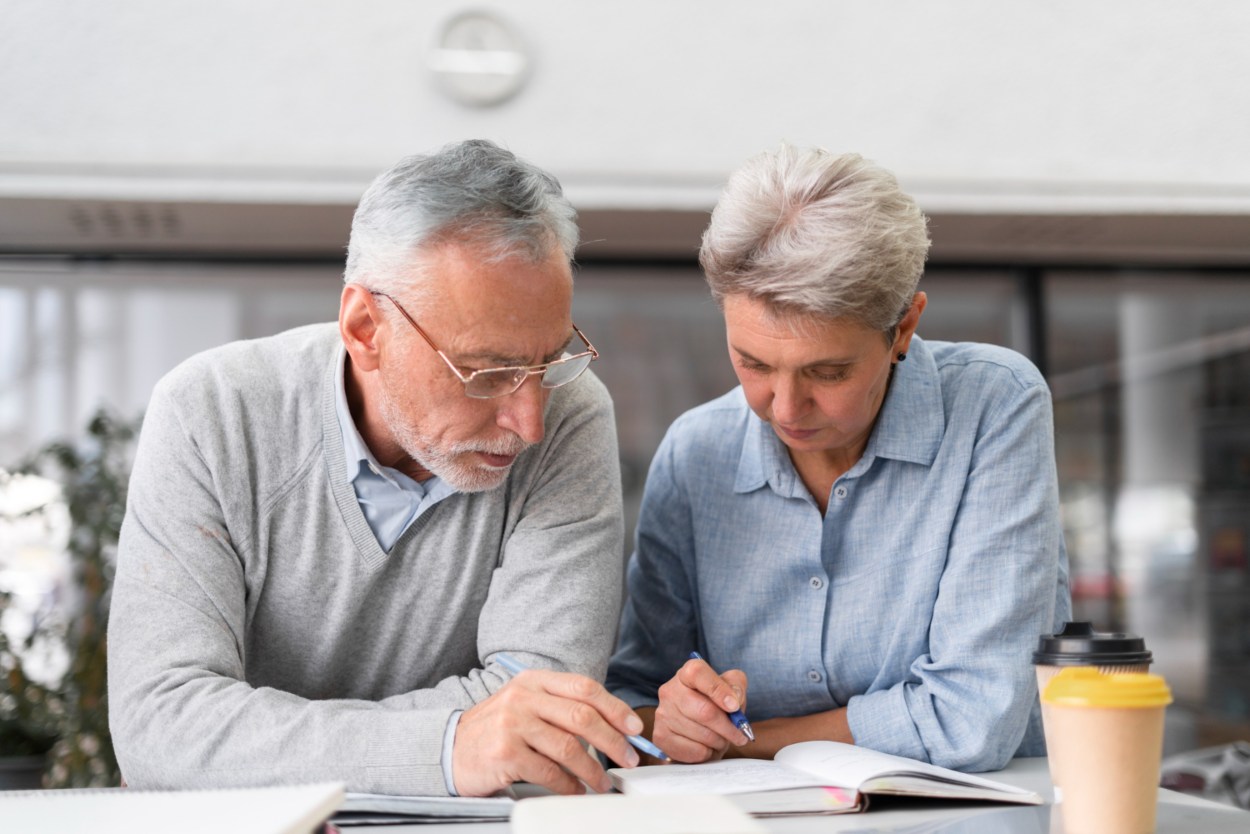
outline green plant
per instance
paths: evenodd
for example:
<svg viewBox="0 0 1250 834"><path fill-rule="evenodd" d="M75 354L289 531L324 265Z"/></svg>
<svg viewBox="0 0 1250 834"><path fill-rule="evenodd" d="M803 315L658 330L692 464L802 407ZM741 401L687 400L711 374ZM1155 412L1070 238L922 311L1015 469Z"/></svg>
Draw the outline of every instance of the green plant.
<svg viewBox="0 0 1250 834"><path fill-rule="evenodd" d="M39 450L17 471L46 476L61 484L61 498L69 512L68 550L75 594L64 617L43 619L22 647L11 646L0 629L0 723L0 754L40 753L40 746L52 742L43 784L47 787L116 785L121 780L108 729L105 637L116 546L124 512L132 449L139 421L125 422L102 410L91 417L82 444L52 443ZM39 638L61 640L68 653L69 667L59 683L47 685L32 680L22 667L21 655ZM0 612L11 602L10 594L0 595Z"/></svg>

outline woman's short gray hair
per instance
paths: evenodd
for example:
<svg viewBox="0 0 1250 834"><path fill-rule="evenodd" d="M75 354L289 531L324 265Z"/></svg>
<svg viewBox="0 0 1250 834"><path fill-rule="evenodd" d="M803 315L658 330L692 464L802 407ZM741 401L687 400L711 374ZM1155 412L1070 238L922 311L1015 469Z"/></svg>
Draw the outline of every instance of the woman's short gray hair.
<svg viewBox="0 0 1250 834"><path fill-rule="evenodd" d="M519 255L537 262L549 257L557 246L571 262L579 239L576 213L555 177L488 141L472 140L450 144L433 154L408 156L375 179L363 195L353 216L344 280L387 292L403 292L405 299L418 303L423 296L421 252L451 242L470 244L487 260L500 260Z"/></svg>
<svg viewBox="0 0 1250 834"><path fill-rule="evenodd" d="M856 154L836 155L821 149L798 149L784 144L779 150L754 156L731 176L703 236L699 260L714 297L721 303L726 296L741 295L761 301L780 316L850 318L874 330L891 333L912 302L929 246L925 218L913 199L902 192L893 174Z"/></svg>

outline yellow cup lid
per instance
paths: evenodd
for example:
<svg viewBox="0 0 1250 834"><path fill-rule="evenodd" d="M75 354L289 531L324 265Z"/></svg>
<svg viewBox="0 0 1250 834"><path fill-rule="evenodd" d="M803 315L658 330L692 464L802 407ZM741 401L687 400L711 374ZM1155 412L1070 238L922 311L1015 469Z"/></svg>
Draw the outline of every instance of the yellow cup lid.
<svg viewBox="0 0 1250 834"><path fill-rule="evenodd" d="M1071 667L1062 670L1051 679L1042 694L1042 702L1049 704L1078 707L1141 708L1166 706L1172 702L1170 689L1162 676L1144 673L1119 673L1107 674L1090 667Z"/></svg>

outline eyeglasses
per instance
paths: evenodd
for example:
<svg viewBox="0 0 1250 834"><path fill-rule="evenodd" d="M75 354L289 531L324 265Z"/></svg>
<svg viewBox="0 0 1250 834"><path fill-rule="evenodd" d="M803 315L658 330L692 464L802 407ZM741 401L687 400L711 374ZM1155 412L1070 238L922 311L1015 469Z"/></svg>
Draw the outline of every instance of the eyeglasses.
<svg viewBox="0 0 1250 834"><path fill-rule="evenodd" d="M586 370L591 362L599 357L599 353L574 323L573 330L584 343L587 349L581 353L571 354L566 350L559 358L552 361L530 366L512 366L477 370L464 375L430 337L394 298L383 292L370 290L371 295L387 298L430 347L439 355L464 386L466 395L472 398L487 399L505 396L516 392L530 375L541 375L540 383L543 388L554 389L572 382Z"/></svg>

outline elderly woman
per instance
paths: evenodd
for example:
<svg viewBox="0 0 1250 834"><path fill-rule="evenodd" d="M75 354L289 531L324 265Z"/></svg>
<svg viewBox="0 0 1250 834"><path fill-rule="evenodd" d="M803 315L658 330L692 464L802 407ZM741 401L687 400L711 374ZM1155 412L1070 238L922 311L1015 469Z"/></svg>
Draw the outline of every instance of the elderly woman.
<svg viewBox="0 0 1250 834"><path fill-rule="evenodd" d="M927 297L916 290L929 244L924 216L891 174L858 156L785 148L753 158L731 178L704 235L700 262L725 318L729 354L741 387L682 416L670 428L651 465L628 575L628 600L607 685L642 715L656 743L676 761L695 762L731 755L770 757L785 744L812 739L837 740L962 770L1001 769L1013 755L1044 754L1030 650L1070 614L1067 568L1059 516L1050 395L1033 364L1010 350L981 344L926 342L916 335ZM726 715L745 707L755 734L752 742Z"/></svg>

